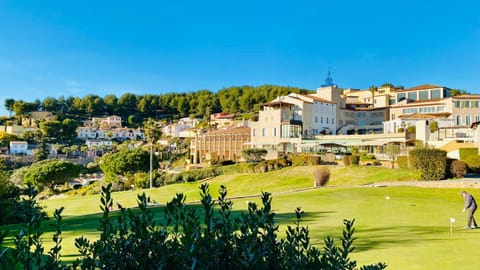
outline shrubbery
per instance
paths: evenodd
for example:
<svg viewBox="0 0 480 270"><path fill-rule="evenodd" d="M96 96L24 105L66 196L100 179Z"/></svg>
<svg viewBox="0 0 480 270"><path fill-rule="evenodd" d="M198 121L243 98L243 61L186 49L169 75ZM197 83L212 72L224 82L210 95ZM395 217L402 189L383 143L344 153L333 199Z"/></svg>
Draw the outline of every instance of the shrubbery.
<svg viewBox="0 0 480 270"><path fill-rule="evenodd" d="M201 186L201 206L189 206L185 204L185 195L179 194L165 206L164 223L159 223L152 212L147 206L147 199L145 194L138 196L138 210L120 208L119 214L114 216L110 213L113 202L109 186L102 188L101 207L103 213L99 223L100 236L98 240L92 241L82 236L74 241L80 255L71 267L60 261L62 224L61 209L55 211L56 228L53 238L54 245L47 254L43 253L44 249L40 240L42 234L40 228L44 217L32 215L25 227L15 238L15 249L1 249L0 266L15 269L108 269L290 269L357 269L356 262L349 257L354 248L354 221L344 220L345 227L339 247L331 237L325 238L323 251L311 245L308 228L301 226L303 211L299 208L295 209L296 219L293 226L288 226L285 239L279 239L278 230L271 204L272 196L268 193L262 193L262 207L250 201L247 211L236 217L232 216L232 202L227 199L226 187L221 186L217 202L219 211L215 213L215 202L209 193L209 188L206 184ZM384 262L359 268L365 270L386 269ZM0 244L6 234L0 233ZM35 201L31 199L31 205L35 205Z"/></svg>
<svg viewBox="0 0 480 270"><path fill-rule="evenodd" d="M330 178L330 171L329 167L325 166L321 166L321 167L315 169L313 173L314 181L314 187L321 187L326 186Z"/></svg>
<svg viewBox="0 0 480 270"><path fill-rule="evenodd" d="M479 154L479 152L478 148L460 148L459 151L459 159L463 161L465 161L468 157L473 156L475 156Z"/></svg>
<svg viewBox="0 0 480 270"><path fill-rule="evenodd" d="M462 178L467 172L468 168L466 163L460 160L453 160L451 163L449 168L452 175L457 178Z"/></svg>
<svg viewBox="0 0 480 270"><path fill-rule="evenodd" d="M420 148L410 151L409 156L411 163L412 167L420 172L420 180L439 180L444 179L446 171L446 151L435 149L423 148Z"/></svg>
<svg viewBox="0 0 480 270"><path fill-rule="evenodd" d="M350 164L352 165L356 165L357 167L360 163L360 156L358 155L351 155L350 158Z"/></svg>
<svg viewBox="0 0 480 270"><path fill-rule="evenodd" d="M163 184L169 184L183 182L191 182L198 181L214 177L222 174L221 168L217 167L211 167L209 168L201 169L185 171L180 173L172 174L165 174L160 177Z"/></svg>
<svg viewBox="0 0 480 270"><path fill-rule="evenodd" d="M319 155L301 154L292 154L288 157L291 162L292 167L293 166L303 166L320 165L321 163L321 158Z"/></svg>
<svg viewBox="0 0 480 270"><path fill-rule="evenodd" d="M464 160L465 162L468 166L471 172L478 173L480 173L480 155L472 155L470 156L469 156Z"/></svg>

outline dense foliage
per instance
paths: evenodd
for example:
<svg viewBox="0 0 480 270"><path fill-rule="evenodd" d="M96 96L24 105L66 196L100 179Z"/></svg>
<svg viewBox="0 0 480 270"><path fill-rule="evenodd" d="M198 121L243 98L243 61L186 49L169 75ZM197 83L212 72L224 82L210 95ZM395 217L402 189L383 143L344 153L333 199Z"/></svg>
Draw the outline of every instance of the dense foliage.
<svg viewBox="0 0 480 270"><path fill-rule="evenodd" d="M275 214L272 210L272 198L270 193L262 193L262 207L250 201L247 211L234 216L232 210L233 203L227 199L227 189L222 186L219 192L218 200L214 201L209 192L209 188L206 184L201 186L201 206L185 205L185 195L179 194L165 206L163 223L158 222L149 208L145 194L138 196L138 210L121 208L115 219L110 210L113 204L109 185L102 188L101 207L103 212L99 226L100 236L98 240L91 241L84 237L77 238L75 244L80 254L76 262L70 267L60 261L62 224L61 209L55 211L56 231L53 237L54 245L47 254L43 253L44 249L40 240L42 217L33 215L25 227L15 238L15 250L1 250L0 265L9 269L140 269L332 269L358 269L356 261L350 258L350 254L354 249L354 221L344 220L345 227L339 247L331 237L325 238L323 251L311 245L308 228L301 226L303 211L297 207L295 214L296 218L293 226L288 226L285 239L278 239L278 226L275 222ZM361 267L359 269L386 269L384 262ZM35 201L31 198L31 206L35 205ZM3 232L0 236L0 244L4 235ZM214 210L218 203L218 211Z"/></svg>
<svg viewBox="0 0 480 270"><path fill-rule="evenodd" d="M463 161L464 161L470 156L474 156L479 154L479 151L477 147L473 147L475 148L460 148L459 151L459 159Z"/></svg>
<svg viewBox="0 0 480 270"><path fill-rule="evenodd" d="M40 161L31 165L25 173L24 176L24 181L29 184L33 185L39 189L46 187L53 189L55 185L63 185L71 179L78 176L80 172L80 167L73 163L67 161L61 160L50 159L46 160Z"/></svg>
<svg viewBox="0 0 480 270"><path fill-rule="evenodd" d="M130 118L134 122L138 119L151 118L156 119L173 116L183 117L188 116L195 116L205 118L211 114L223 111L232 113L237 112L245 113L259 110L257 104L265 103L279 96L286 95L292 92L297 93L308 93L312 91L299 88L269 85L261 86L237 86L221 89L217 93L206 90L184 93L169 93L161 95L148 94L144 95L136 95L128 92L119 97L112 95L101 97L93 94L82 97L47 97L42 101L36 100L32 102L27 102L22 100L6 99L4 106L9 111L14 112L16 116L27 116L30 112L40 110L49 111L57 114L61 120L68 118L78 119L78 115L86 118L94 116L116 114L126 120Z"/></svg>
<svg viewBox="0 0 480 270"><path fill-rule="evenodd" d="M464 159L465 162L468 166L469 170L474 173L480 173L480 155L476 154L478 155L471 155Z"/></svg>
<svg viewBox="0 0 480 270"><path fill-rule="evenodd" d="M100 167L103 172L108 180L112 180L117 181L118 176L128 176L137 172L146 172L149 170L150 160L150 154L145 149L140 148L131 149L125 148L117 152L112 152L107 154L103 156L100 162ZM154 157L153 167L155 170L158 166L158 163Z"/></svg>
<svg viewBox="0 0 480 270"><path fill-rule="evenodd" d="M262 148L247 148L249 149L245 149L242 151L242 155L247 161L252 162L258 162L262 160L264 156L268 153L266 149Z"/></svg>
<svg viewBox="0 0 480 270"><path fill-rule="evenodd" d="M419 148L413 150L409 152L409 156L411 163L412 167L420 172L420 180L439 180L444 179L446 172L446 151L435 149L423 148Z"/></svg>

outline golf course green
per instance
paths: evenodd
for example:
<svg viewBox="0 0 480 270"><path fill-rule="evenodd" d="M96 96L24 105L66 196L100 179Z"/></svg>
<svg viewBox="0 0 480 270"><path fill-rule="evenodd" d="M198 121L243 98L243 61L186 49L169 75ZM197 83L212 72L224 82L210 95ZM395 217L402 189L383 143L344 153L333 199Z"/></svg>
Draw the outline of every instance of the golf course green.
<svg viewBox="0 0 480 270"><path fill-rule="evenodd" d="M337 239L341 235L343 227L342 219L355 219L356 236L355 247L352 257L361 265L373 263L380 261L387 263L389 269L478 269L476 253L480 238L480 230L465 230L466 214L462 214L463 199L460 195L461 188L425 188L409 186L393 186L375 187L371 184L380 182L412 180L411 172L405 170L369 167L360 167L352 168L340 166L332 166L330 183L325 188L312 188L313 184L312 173L315 167L296 167L260 174L241 174L225 175L209 180L211 191L214 196L220 185L226 185L234 203L234 211L246 210L248 201L258 201L261 190L273 193L273 206L280 229L279 235L283 238L286 226L293 224L295 207L301 207L305 212L303 225L308 226L312 243L322 247L325 236L332 236ZM74 239L82 235L94 240L98 235L99 195L91 196L63 196L49 199L41 202L49 214L61 206L65 206L62 256L65 261L71 260L77 253L74 244ZM177 193L182 192L187 195L187 201L193 203L199 199L199 183L187 183L166 186L150 190L117 192L112 194L114 201L126 207L136 206L136 195L140 192L146 192L151 199L158 201L161 205L152 208L161 219L162 205ZM50 241L53 228L50 221L45 224L44 243L47 251L51 246ZM480 191L473 189L466 189L479 199ZM8 226L9 231L15 231L19 226Z"/></svg>

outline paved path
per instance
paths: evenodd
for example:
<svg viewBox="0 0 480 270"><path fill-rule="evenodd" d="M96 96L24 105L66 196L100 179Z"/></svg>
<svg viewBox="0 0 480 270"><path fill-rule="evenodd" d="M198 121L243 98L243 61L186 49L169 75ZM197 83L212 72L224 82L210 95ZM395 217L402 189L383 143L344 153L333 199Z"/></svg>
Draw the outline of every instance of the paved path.
<svg viewBox="0 0 480 270"><path fill-rule="evenodd" d="M467 177L469 178L455 179L450 180L430 181L412 181L390 182L381 182L367 185L363 185L366 187L371 186L371 187L394 186L413 186L417 187L440 188L480 188L480 177Z"/></svg>

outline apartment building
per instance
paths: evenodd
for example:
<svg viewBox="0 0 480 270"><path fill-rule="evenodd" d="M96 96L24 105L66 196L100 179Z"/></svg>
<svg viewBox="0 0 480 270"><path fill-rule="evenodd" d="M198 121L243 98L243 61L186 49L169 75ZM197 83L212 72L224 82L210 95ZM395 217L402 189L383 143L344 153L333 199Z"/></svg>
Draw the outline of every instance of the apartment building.
<svg viewBox="0 0 480 270"><path fill-rule="evenodd" d="M113 116L103 117L93 117L89 120L84 121L84 126L89 127L95 127L104 129L113 128L121 128L122 126L122 120L120 116L112 115Z"/></svg>
<svg viewBox="0 0 480 270"><path fill-rule="evenodd" d="M208 131L204 133L197 133L195 137L191 142L190 146L190 150L193 160L200 163L206 160L217 160L217 159L238 161L242 159L242 150L250 148L250 127L242 126L240 127L232 127Z"/></svg>
<svg viewBox="0 0 480 270"><path fill-rule="evenodd" d="M322 134L329 134L335 131L336 127L336 103L319 97L315 95L304 95L292 93L286 96L278 97L274 100L263 105L259 113L258 121L251 122L251 144L253 148L264 148L268 150L267 159L276 158L282 154L296 151L296 146L302 143L302 139L312 139L316 136Z"/></svg>

